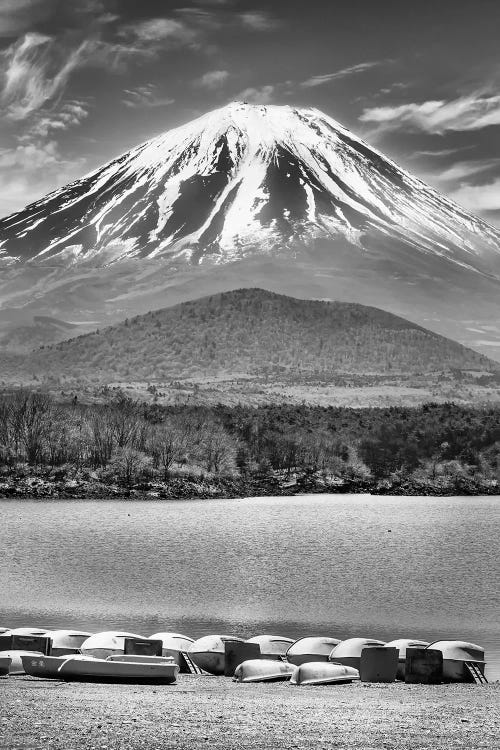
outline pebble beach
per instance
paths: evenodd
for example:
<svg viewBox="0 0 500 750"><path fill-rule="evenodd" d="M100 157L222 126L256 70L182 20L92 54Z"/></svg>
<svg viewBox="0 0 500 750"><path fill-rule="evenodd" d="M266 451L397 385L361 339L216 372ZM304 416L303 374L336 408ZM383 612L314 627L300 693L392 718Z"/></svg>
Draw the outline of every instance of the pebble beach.
<svg viewBox="0 0 500 750"><path fill-rule="evenodd" d="M499 749L500 745L500 682L482 686L464 684L427 686L421 685L359 683L324 687L295 687L287 683L249 684L233 683L229 678L188 675L181 675L174 686L115 685L59 682L20 676L0 680L0 747L4 750L117 750L175 748L180 750L204 747L219 750L245 748L273 750L323 747L327 748L405 750Z"/></svg>

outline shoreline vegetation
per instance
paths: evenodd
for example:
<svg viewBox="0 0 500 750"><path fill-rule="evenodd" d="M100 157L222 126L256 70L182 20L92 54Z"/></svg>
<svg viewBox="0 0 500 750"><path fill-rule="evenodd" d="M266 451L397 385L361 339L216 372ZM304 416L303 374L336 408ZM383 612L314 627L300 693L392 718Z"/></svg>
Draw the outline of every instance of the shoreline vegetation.
<svg viewBox="0 0 500 750"><path fill-rule="evenodd" d="M500 495L500 406L475 407L431 403L416 407L364 408L296 406L233 407L165 406L135 401L122 392L105 393L98 403L80 403L78 393L59 401L47 394L20 390L0 395L0 498L175 499L234 498L324 493L360 493L406 495Z"/></svg>

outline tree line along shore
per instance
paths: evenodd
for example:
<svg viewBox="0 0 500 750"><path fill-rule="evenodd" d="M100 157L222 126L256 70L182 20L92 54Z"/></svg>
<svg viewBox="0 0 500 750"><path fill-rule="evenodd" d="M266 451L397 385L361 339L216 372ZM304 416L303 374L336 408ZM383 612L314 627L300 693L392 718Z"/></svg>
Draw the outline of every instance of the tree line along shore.
<svg viewBox="0 0 500 750"><path fill-rule="evenodd" d="M80 403L77 393L59 400L45 393L21 390L0 395L0 497L49 497L102 498L110 497L185 498L236 497L306 493L369 492L378 494L439 495L500 494L500 407L473 407L431 403L416 407L364 408L296 406L163 406L135 401L122 392L113 392L96 403Z"/></svg>

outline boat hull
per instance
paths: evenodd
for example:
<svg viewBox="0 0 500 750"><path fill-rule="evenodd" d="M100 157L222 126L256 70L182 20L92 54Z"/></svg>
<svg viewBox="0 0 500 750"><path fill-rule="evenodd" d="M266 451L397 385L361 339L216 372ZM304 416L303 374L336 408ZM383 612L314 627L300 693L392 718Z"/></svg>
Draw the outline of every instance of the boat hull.
<svg viewBox="0 0 500 750"><path fill-rule="evenodd" d="M341 684L346 684L360 679L358 670L350 667L323 661L308 662L296 667L291 678L291 684L298 685L318 685Z"/></svg>
<svg viewBox="0 0 500 750"><path fill-rule="evenodd" d="M205 651L207 652L189 652L189 656L195 665L200 669L213 675L219 676L224 675L225 667L225 652Z"/></svg>
<svg viewBox="0 0 500 750"><path fill-rule="evenodd" d="M45 655L41 652L36 652L21 650L0 651L0 658L10 658L11 662L9 668L9 674L14 675L25 673L22 661L22 656L33 656L42 657Z"/></svg>
<svg viewBox="0 0 500 750"><path fill-rule="evenodd" d="M60 679L58 672L59 668L66 660L64 657L58 656L38 656L33 654L31 655L25 655L21 657L23 668L26 674L36 677L46 679Z"/></svg>
<svg viewBox="0 0 500 750"><path fill-rule="evenodd" d="M220 676L224 675L226 663L225 652L225 643L243 643L243 639L238 637L223 635L210 635L201 638L191 644L188 654L195 665L200 669L213 675Z"/></svg>
<svg viewBox="0 0 500 750"><path fill-rule="evenodd" d="M294 666L287 662L279 661L272 659L253 659L241 663L234 672L233 681L245 683L289 681L294 670Z"/></svg>
<svg viewBox="0 0 500 750"><path fill-rule="evenodd" d="M170 684L175 683L179 669L178 665L171 662L164 664L110 660L102 660L98 659L90 660L74 658L76 659L69 659L62 664L58 672L60 679L70 682L88 682L138 684Z"/></svg>
<svg viewBox="0 0 500 750"><path fill-rule="evenodd" d="M465 668L466 660L443 659L443 682L473 682L469 672ZM483 675L485 670L485 661L477 661L469 660L478 666Z"/></svg>

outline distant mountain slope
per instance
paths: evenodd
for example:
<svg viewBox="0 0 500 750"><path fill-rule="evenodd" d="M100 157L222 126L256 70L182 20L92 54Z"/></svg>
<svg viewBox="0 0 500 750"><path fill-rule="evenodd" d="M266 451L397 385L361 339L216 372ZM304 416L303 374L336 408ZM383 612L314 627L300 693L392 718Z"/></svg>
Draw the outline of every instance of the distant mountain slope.
<svg viewBox="0 0 500 750"><path fill-rule="evenodd" d="M500 358L500 330L491 331L491 321L499 318L500 272L500 231L441 195L327 115L315 109L234 102L181 126L159 135L9 217L0 219L0 326L13 321L22 326L36 314L82 322L95 319L110 324L148 310L243 287L262 287L286 295L361 303L381 307Z"/></svg>
<svg viewBox="0 0 500 750"><path fill-rule="evenodd" d="M0 329L0 357L7 351L12 352L27 352L39 346L64 340L76 333L76 328L82 330L82 326L45 316L34 316L30 324L9 327L5 325L5 330ZM90 326L84 327L82 332L89 332Z"/></svg>
<svg viewBox="0 0 500 750"><path fill-rule="evenodd" d="M303 378L314 376L327 382L335 373L379 374L388 373L407 375L419 372L437 372L451 368L468 369L494 369L499 366L487 358L459 344L382 310L356 304L300 300L257 289L242 289L181 304L137 317L114 326L33 352L23 363L26 372L108 381L131 381L245 374Z"/></svg>

